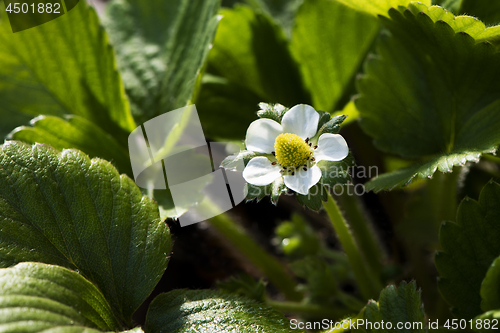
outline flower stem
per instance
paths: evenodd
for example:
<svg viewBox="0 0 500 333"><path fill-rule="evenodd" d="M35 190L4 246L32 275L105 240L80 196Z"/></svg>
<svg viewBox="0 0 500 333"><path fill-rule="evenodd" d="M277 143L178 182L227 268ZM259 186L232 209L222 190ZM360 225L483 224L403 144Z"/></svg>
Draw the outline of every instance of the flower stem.
<svg viewBox="0 0 500 333"><path fill-rule="evenodd" d="M373 298L377 297L382 287L379 277L371 270L370 266L366 265L358 247L349 229L347 222L342 215L337 204L332 196L328 193L328 201L322 203L329 217L347 256L362 295L367 299Z"/></svg>
<svg viewBox="0 0 500 333"><path fill-rule="evenodd" d="M375 273L380 276L382 270L383 256L383 251L373 231L368 224L359 202L355 196L346 193L338 198L340 203L350 221L350 225L364 257L367 261Z"/></svg>
<svg viewBox="0 0 500 333"><path fill-rule="evenodd" d="M287 299L295 301L299 301L303 298L302 294L295 290L296 283L288 273L283 264L263 250L254 240L250 238L243 228L238 225L226 214L221 214L209 219L209 223L214 227L222 234L266 276L271 282L276 287L284 294Z"/></svg>

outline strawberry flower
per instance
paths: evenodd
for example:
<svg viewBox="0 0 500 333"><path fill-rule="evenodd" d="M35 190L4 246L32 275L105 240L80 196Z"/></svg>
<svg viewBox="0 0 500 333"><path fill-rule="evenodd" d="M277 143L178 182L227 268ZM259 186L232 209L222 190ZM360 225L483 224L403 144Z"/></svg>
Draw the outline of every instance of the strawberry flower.
<svg viewBox="0 0 500 333"><path fill-rule="evenodd" d="M318 125L320 117L319 113L309 105L298 104L284 114L280 123L274 120L265 118L252 122L247 130L245 142L247 150L265 155L252 158L247 164L242 174L247 183L257 186L264 186L272 183L281 176L286 187L300 194L307 195L310 188L319 182L322 176L321 170L316 164L321 161L340 161L347 157L349 150L346 142L340 134L323 133L318 137Z"/></svg>

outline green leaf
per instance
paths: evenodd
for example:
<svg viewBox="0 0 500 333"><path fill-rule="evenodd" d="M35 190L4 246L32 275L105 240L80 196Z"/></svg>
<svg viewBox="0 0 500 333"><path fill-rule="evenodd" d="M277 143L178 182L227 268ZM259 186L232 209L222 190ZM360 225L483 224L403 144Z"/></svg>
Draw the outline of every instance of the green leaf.
<svg viewBox="0 0 500 333"><path fill-rule="evenodd" d="M287 42L281 29L266 15L254 12L250 8L243 6L237 6L233 9L222 9L220 13L223 17L216 35L213 47L208 58L210 71L244 87L256 94L265 102L276 102L286 105L293 105L304 102L305 97L297 67L288 50Z"/></svg>
<svg viewBox="0 0 500 333"><path fill-rule="evenodd" d="M436 1L432 1L434 5L436 5L440 6L449 11L455 14L459 13L459 9L461 4L463 0L434 0Z"/></svg>
<svg viewBox="0 0 500 333"><path fill-rule="evenodd" d="M500 257L497 257L493 262L488 270L484 279L481 285L480 293L482 298L481 307L483 311L488 311L498 309L500 309Z"/></svg>
<svg viewBox="0 0 500 333"><path fill-rule="evenodd" d="M257 11L263 11L271 16L281 25L285 32L288 37L291 34L295 19L297 10L304 1L305 0L245 0L246 3Z"/></svg>
<svg viewBox="0 0 500 333"><path fill-rule="evenodd" d="M106 25L116 49L119 66L123 74L124 83L131 100L135 117L141 123L165 112L185 106L192 98L198 76L205 61L219 22L217 12L219 8L220 0L193 0L174 1L152 0L147 1L135 0L114 0L108 7Z"/></svg>
<svg viewBox="0 0 500 333"><path fill-rule="evenodd" d="M307 0L300 8L297 15L290 48L295 58L300 65L300 69L305 85L311 93L313 105L316 109L332 112L341 108L352 89L353 80L359 69L379 30L379 24L376 19L347 7L336 1L322 0Z"/></svg>
<svg viewBox="0 0 500 333"><path fill-rule="evenodd" d="M201 123L207 126L209 136L221 139L243 139L249 124L255 119L255 113L258 109L258 103L263 101L267 103L280 103L286 106L291 106L301 103L309 103L310 99L309 93L304 89L298 67L289 50L288 42L282 29L266 14L259 10L254 11L249 7L238 5L233 9L225 9L221 11L222 18L215 38L214 45L208 57L207 72L211 74L204 76L196 103L199 107ZM258 1L252 1L253 7L259 7Z"/></svg>
<svg viewBox="0 0 500 333"><path fill-rule="evenodd" d="M313 230L300 215L294 214L290 221L284 222L277 227L275 232L278 240L280 249L287 256L293 258L300 258L317 255L320 251L322 246L321 242Z"/></svg>
<svg viewBox="0 0 500 333"><path fill-rule="evenodd" d="M496 53L494 46L487 41L496 34L493 30L485 30L484 24L469 17L456 17L439 7L427 7L419 3L410 5L407 10L392 9L389 13L391 18L380 18L391 34L380 39L377 56L366 61L364 77L357 82L360 96L355 102L361 116L361 128L375 139L375 145L383 151L400 155L406 158L415 158L424 160L404 170L399 170L367 186L376 190L389 189L406 183L415 177L423 178L432 176L436 169L443 171L451 170L453 166L463 164L469 161L477 161L482 153L495 151L500 141L500 84L495 74L500 68L500 54Z"/></svg>
<svg viewBox="0 0 500 333"><path fill-rule="evenodd" d="M373 323L378 322L384 322L386 328L388 323L392 323L392 329L367 329L368 332L420 332L424 332L425 321L423 307L421 300L421 293L417 290L415 282L407 283L403 281L398 287L391 285L382 290L378 303L374 301L370 301L366 307L364 313L364 319L369 322ZM397 328L398 323L411 323L411 329Z"/></svg>
<svg viewBox="0 0 500 333"><path fill-rule="evenodd" d="M355 9L375 16L380 15L387 15L387 13L391 8L401 6L406 6L410 4L414 0L335 0L337 1L351 7ZM431 0L422 0L420 2L430 6L431 4Z"/></svg>
<svg viewBox="0 0 500 333"><path fill-rule="evenodd" d="M94 10L81 0L76 7L68 13L54 20L32 29L13 34L2 6L0 4L0 60L0 116L2 120L0 127L0 136L3 137L16 127L27 123L31 119L41 114L60 116L71 114L80 116L94 123L105 131L126 141L126 136L135 126L116 66L113 51L108 42L106 34L101 26Z"/></svg>
<svg viewBox="0 0 500 333"><path fill-rule="evenodd" d="M132 175L131 164L128 152L113 136L103 130L95 124L79 116L69 115L62 118L51 116L39 116L31 121L32 127L26 126L19 127L9 134L8 139L17 140L32 144L39 142L49 144L53 147L60 150L67 148L75 148L83 151L92 158L97 157L102 158L111 162L122 172Z"/></svg>
<svg viewBox="0 0 500 333"><path fill-rule="evenodd" d="M297 201L302 205L310 209L315 211L319 211L323 206L323 202L327 201L328 192L326 188L319 183L309 189L309 193L306 195L304 195L297 193L296 194Z"/></svg>
<svg viewBox="0 0 500 333"><path fill-rule="evenodd" d="M481 306L481 284L491 264L500 254L500 244L498 240L500 236L498 225L500 218L500 185L491 181L483 189L477 202L468 198L464 199L459 207L457 215L457 223L446 222L442 224L440 234L440 242L443 252L436 252L435 261L440 277L438 284L441 292L448 303L453 307L452 311L460 318L471 319L482 313Z"/></svg>
<svg viewBox="0 0 500 333"><path fill-rule="evenodd" d="M228 281L224 282L218 282L217 286L222 292L234 294L242 296L258 302L265 302L265 293L266 283L262 279L257 281L251 276L247 274L243 274L238 277L230 277Z"/></svg>
<svg viewBox="0 0 500 333"><path fill-rule="evenodd" d="M480 1L474 0L462 0L459 11L464 14L473 16L478 18L485 23L489 25L496 25L500 23L500 2L493 0L484 0Z"/></svg>
<svg viewBox="0 0 500 333"><path fill-rule="evenodd" d="M283 315L259 303L236 296L209 290L176 290L159 296L151 303L148 311L145 328L147 332L222 332L234 331L239 332L302 332L290 329L290 323Z"/></svg>
<svg viewBox="0 0 500 333"><path fill-rule="evenodd" d="M474 331L481 333L487 333L499 329L498 323L500 322L500 310L496 309L498 310L494 310L486 312L474 318ZM485 329L484 320L489 320L489 327ZM481 324L479 324L479 320L481 320Z"/></svg>
<svg viewBox="0 0 500 333"><path fill-rule="evenodd" d="M308 292L308 301L313 304L317 304L327 306L335 306L339 295L338 284L332 269L323 259L315 256L311 256L296 261L291 264L292 271L299 277L307 281L305 288ZM346 314L349 313L347 309Z"/></svg>
<svg viewBox="0 0 500 333"><path fill-rule="evenodd" d="M58 266L49 265L38 263L21 263L13 267L0 270L0 310L2 314L0 318L0 329L5 332L89 332L116 331L120 329L120 324L115 318L109 304L99 290L87 280L77 273Z"/></svg>
<svg viewBox="0 0 500 333"><path fill-rule="evenodd" d="M481 153L469 152L457 152L446 154L433 158L426 162L419 163L415 163L409 166L389 173L383 174L369 181L366 185L366 190L378 192L382 190L392 190L392 189L408 185L413 180L417 178L423 179L432 177L437 170L443 173L448 173L452 172L454 166L458 165L463 166L469 161L478 162L481 156Z"/></svg>
<svg viewBox="0 0 500 333"><path fill-rule="evenodd" d="M208 74L205 74L202 79L202 85L196 103L203 129L206 136L213 139L228 140L240 140L244 137L250 123L255 120L255 115L258 109L258 105L261 100L261 98L249 90L235 83L231 83L227 79Z"/></svg>
<svg viewBox="0 0 500 333"><path fill-rule="evenodd" d="M118 318L129 325L132 314L152 291L166 269L170 243L169 230L159 218L157 205L143 195L131 179L124 175L120 176L111 163L97 159L91 160L84 154L75 150L64 150L61 154L48 146L38 144L31 146L8 140L0 149L0 222L2 226L0 233L0 265L4 267L23 261L34 261L63 266L78 271L101 290Z"/></svg>

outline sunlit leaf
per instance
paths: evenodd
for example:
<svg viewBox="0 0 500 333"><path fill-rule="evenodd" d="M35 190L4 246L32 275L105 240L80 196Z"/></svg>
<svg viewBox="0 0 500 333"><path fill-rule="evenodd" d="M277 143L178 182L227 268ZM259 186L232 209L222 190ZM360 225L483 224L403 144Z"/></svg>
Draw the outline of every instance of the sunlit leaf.
<svg viewBox="0 0 500 333"><path fill-rule="evenodd" d="M108 5L106 25L116 50L119 66L123 74L124 83L131 100L135 117L141 123L163 113L185 106L192 98L196 82L213 40L219 19L217 12L219 8L220 0L189 0L175 1L153 0L114 0Z"/></svg>
<svg viewBox="0 0 500 333"><path fill-rule="evenodd" d="M406 6L412 2L415 2L412 0L334 0L351 7L359 11L365 12L375 16L380 15L387 15L387 12L392 8L400 6ZM427 5L431 5L431 0L423 0L419 2Z"/></svg>
<svg viewBox="0 0 500 333"><path fill-rule="evenodd" d="M123 173L132 174L130 158L127 149L120 145L114 137L95 124L79 116L67 116L63 118L52 116L40 116L31 121L31 126L24 126L17 128L9 134L9 139L17 140L32 144L37 143L44 143L49 144L53 147L60 150L67 148L76 148L88 154L91 158L96 157L102 158L109 161L114 165Z"/></svg>
<svg viewBox="0 0 500 333"><path fill-rule="evenodd" d="M482 21L489 25L496 25L500 23L500 2L493 0L480 0L482 1L474 0L461 0L460 13L473 16L478 18Z"/></svg>
<svg viewBox="0 0 500 333"><path fill-rule="evenodd" d="M468 161L477 161L482 153L495 151L500 142L500 83L495 74L500 68L500 55L488 40L497 36L495 30L485 29L484 24L470 17L456 17L439 7L428 8L420 4L413 4L406 10L391 9L390 18L380 17L390 34L381 38L378 48L378 55L369 59L366 63L364 77L357 82L360 96L355 102L360 114L362 128L375 139L375 145L383 151L409 158L422 159L417 164L381 177L368 184L368 188L376 190L388 189L406 184L415 177L424 178L432 176L435 171L447 172L457 165L462 165Z"/></svg>
<svg viewBox="0 0 500 333"><path fill-rule="evenodd" d="M68 114L78 115L94 123L107 132L121 139L136 126L129 109L129 105L116 66L113 51L108 42L107 36L100 24L95 11L87 5L86 1L80 1L76 7L68 13L56 19L35 28L13 34L4 11L4 5L0 4L0 118L0 137L3 137L18 126L25 125L33 118L41 114L61 116Z"/></svg>
<svg viewBox="0 0 500 333"><path fill-rule="evenodd" d="M311 93L313 105L316 109L331 112L340 109L343 105L337 104L346 98L345 94L351 93L353 80L359 69L379 30L379 24L377 19L347 7L335 1L325 0L307 0L299 9L294 27L290 49L299 64L304 83Z"/></svg>
<svg viewBox="0 0 500 333"><path fill-rule="evenodd" d="M143 195L133 181L125 175L120 176L116 169L108 162L97 159L91 160L84 154L75 150L65 150L61 153L48 146L39 144L31 146L8 140L0 149L0 259L0 265L4 267L23 261L34 261L63 266L78 271L101 290L117 317L125 323L130 324L132 314L151 292L160 279L166 267L170 246L169 230L159 217L157 205Z"/></svg>
<svg viewBox="0 0 500 333"><path fill-rule="evenodd" d="M300 330L292 330L288 319L280 313L273 310L262 304L233 295L207 290L176 290L159 296L150 305L147 316L145 330L149 332L169 332L173 333L188 332L228 332L232 331L244 333L285 332L304 332Z"/></svg>
<svg viewBox="0 0 500 333"><path fill-rule="evenodd" d="M0 313L0 329L4 332L49 332L72 333L82 332L93 333L107 331L119 331L121 326L114 316L110 306L100 291L92 284L79 274L62 267L37 263L21 263L11 268L0 269ZM140 328L127 332L143 332Z"/></svg>

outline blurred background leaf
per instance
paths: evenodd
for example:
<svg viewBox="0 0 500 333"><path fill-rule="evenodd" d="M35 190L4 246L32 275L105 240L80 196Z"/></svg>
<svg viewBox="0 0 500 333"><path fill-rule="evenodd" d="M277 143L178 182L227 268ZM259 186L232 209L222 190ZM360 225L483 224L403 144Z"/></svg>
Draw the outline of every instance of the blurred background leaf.
<svg viewBox="0 0 500 333"><path fill-rule="evenodd" d="M120 70L133 107L133 114L139 124L161 114L187 105L192 98L197 80L205 61L217 28L219 20L217 13L221 0L170 1L156 0L143 1L139 0L115 0L108 4L106 26L116 51Z"/></svg>
<svg viewBox="0 0 500 333"><path fill-rule="evenodd" d="M0 126L0 135L4 137L17 126L28 124L30 119L42 114L60 116L67 114L78 115L92 122L122 142L128 133L136 127L130 111L128 102L116 66L113 52L107 41L107 37L94 10L87 5L85 1L80 1L78 5L68 13L57 19L32 29L13 34L1 3L0 42L1 46L0 53L0 115L2 119Z"/></svg>
<svg viewBox="0 0 500 333"><path fill-rule="evenodd" d="M347 7L335 1L323 0L306 0L298 11L292 37L290 48L293 55L299 66L304 83L312 97L312 106L319 110L331 112L342 109L354 92L354 78L358 71L379 30L379 24L377 19Z"/></svg>
<svg viewBox="0 0 500 333"><path fill-rule="evenodd" d="M256 12L246 6L239 5L232 9L221 9L222 18L215 39L213 47L209 54L207 72L213 75L209 80L204 78L199 97L196 102L200 112L200 119L203 124L207 123L211 124L206 131L206 135L210 137L223 137L229 139L243 139L250 121L255 120L259 102L280 103L286 106L309 102L310 98L303 88L298 68L288 49L288 44L283 31L267 14Z"/></svg>
<svg viewBox="0 0 500 333"><path fill-rule="evenodd" d="M462 0L460 6L459 10L460 14L473 16L478 18L486 24L489 25L496 25L500 24L500 2L493 0L484 0L480 1L474 0Z"/></svg>
<svg viewBox="0 0 500 333"><path fill-rule="evenodd" d="M500 245L497 240L500 236L500 231L497 226L500 219L500 185L491 181L483 188L478 202L466 197L459 206L456 223L446 222L442 224L440 232L440 241L443 251L436 253L435 261L440 277L438 282L439 288L444 297L452 308L452 312L457 316L469 320L482 313L481 304L481 286L489 268L493 262L500 254Z"/></svg>

